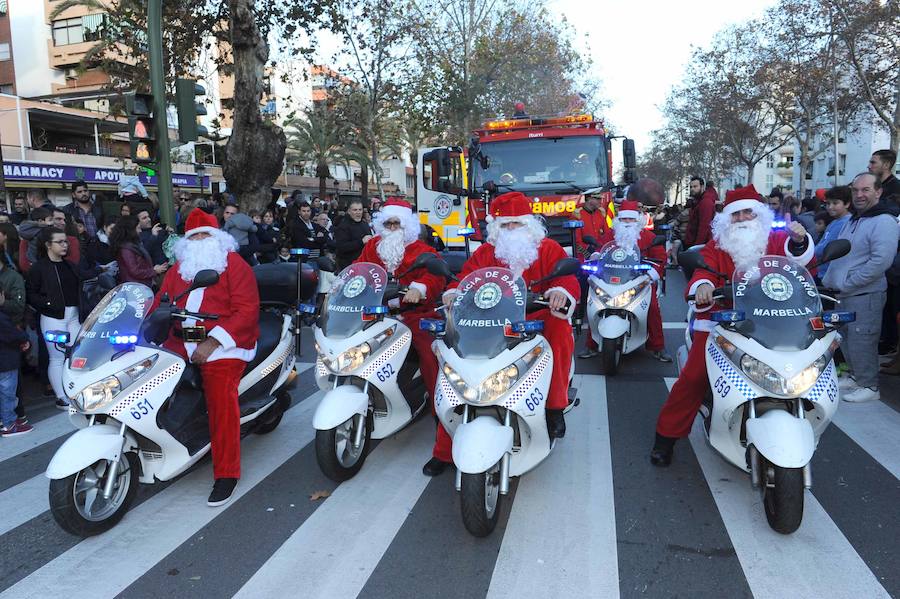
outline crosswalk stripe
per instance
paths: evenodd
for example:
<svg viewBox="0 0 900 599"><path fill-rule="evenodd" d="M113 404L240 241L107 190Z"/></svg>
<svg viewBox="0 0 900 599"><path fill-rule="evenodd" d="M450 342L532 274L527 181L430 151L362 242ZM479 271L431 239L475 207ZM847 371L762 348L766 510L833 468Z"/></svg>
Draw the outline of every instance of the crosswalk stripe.
<svg viewBox="0 0 900 599"><path fill-rule="evenodd" d="M752 490L748 476L724 461L707 443L700 418L694 422L690 437L691 444L716 503L754 596L759 599L783 597L786 592L797 598L846 597L886 598L890 596L811 492L805 493L803 522L798 530L790 535L779 535L768 526L758 493ZM670 390L676 379L666 377Z"/></svg>
<svg viewBox="0 0 900 599"><path fill-rule="evenodd" d="M578 374L573 381L582 403L567 416L567 435L555 446L553 454L543 464L521 477L487 595L489 598L565 596L580 597L619 597L619 586L613 482L604 376Z"/></svg>
<svg viewBox="0 0 900 599"><path fill-rule="evenodd" d="M685 329L687 326L687 322L663 322L663 329Z"/></svg>
<svg viewBox="0 0 900 599"><path fill-rule="evenodd" d="M434 427L430 418L426 418L411 427L381 442L355 477L343 483L269 559L235 596L241 598L278 597L302 580L303 597L357 597L430 480L421 473L422 455L428 455L434 439Z"/></svg>
<svg viewBox="0 0 900 599"><path fill-rule="evenodd" d="M160 560L218 515L223 509L211 509L204 504L211 485L213 468L207 463L129 512L117 526L105 534L84 540L17 583L0 596L33 597L39 598L62 594L72 598L83 597L112 596L120 592ZM314 438L311 418L323 392L319 391L286 413L276 434L255 437L242 445L243 476L235 491L234 500L243 495Z"/></svg>
<svg viewBox="0 0 900 599"><path fill-rule="evenodd" d="M0 521L0 536L48 510L48 494L49 480L42 474L30 479L0 493L0 505L2 509L3 517Z"/></svg>
<svg viewBox="0 0 900 599"><path fill-rule="evenodd" d="M896 478L900 479L900 452L898 452L898 439L900 439L900 414L880 401L857 404L842 402L835 414L833 422L857 444L890 472Z"/></svg>
<svg viewBox="0 0 900 599"><path fill-rule="evenodd" d="M33 432L20 436L5 438L0 443L0 463L6 460L31 450L58 437L74 432L75 427L70 420L67 413L59 413L35 423Z"/></svg>

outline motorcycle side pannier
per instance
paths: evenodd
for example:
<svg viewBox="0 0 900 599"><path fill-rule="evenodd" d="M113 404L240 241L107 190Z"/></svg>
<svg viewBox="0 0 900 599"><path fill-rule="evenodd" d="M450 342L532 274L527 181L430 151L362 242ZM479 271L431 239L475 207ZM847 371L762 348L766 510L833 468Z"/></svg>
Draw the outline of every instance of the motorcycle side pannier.
<svg viewBox="0 0 900 599"><path fill-rule="evenodd" d="M269 263L257 265L253 268L259 291L261 305L293 307L297 300L296 296L297 284L297 265L293 263ZM315 297L318 285L318 274L310 265L303 264L301 278L301 296L300 301L304 302Z"/></svg>

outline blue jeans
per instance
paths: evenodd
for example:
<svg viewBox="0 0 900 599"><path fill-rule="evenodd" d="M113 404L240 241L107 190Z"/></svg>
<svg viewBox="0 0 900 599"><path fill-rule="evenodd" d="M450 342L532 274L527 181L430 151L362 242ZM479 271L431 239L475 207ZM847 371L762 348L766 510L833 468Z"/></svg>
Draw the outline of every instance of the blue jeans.
<svg viewBox="0 0 900 599"><path fill-rule="evenodd" d="M2 372L0 372L0 420L4 426L9 427L14 426L16 419L16 414L15 409L18 402L16 395L19 371L19 369Z"/></svg>

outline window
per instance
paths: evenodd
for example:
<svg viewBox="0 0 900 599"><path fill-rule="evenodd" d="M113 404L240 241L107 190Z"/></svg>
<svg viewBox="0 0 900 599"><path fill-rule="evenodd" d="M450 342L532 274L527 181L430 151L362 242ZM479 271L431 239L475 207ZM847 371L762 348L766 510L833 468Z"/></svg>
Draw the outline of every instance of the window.
<svg viewBox="0 0 900 599"><path fill-rule="evenodd" d="M771 169L775 167L775 158L773 154L770 154L766 156L766 162L765 164L766 168Z"/></svg>
<svg viewBox="0 0 900 599"><path fill-rule="evenodd" d="M10 95L14 95L14 88L12 84L7 84L5 85L0 85L0 93Z"/></svg>
<svg viewBox="0 0 900 599"><path fill-rule="evenodd" d="M103 34L106 16L105 14L100 13L96 14L92 14L82 17L82 28L84 41L96 41L100 40Z"/></svg>
<svg viewBox="0 0 900 599"><path fill-rule="evenodd" d="M84 37L82 23L82 19L80 18L64 19L53 22L52 29L54 45L59 46L80 43L84 41Z"/></svg>
<svg viewBox="0 0 900 599"><path fill-rule="evenodd" d="M773 175L769 174L770 175L766 175L765 184L765 189L770 190L774 188L774 179Z"/></svg>
<svg viewBox="0 0 900 599"><path fill-rule="evenodd" d="M794 156L792 155L786 155L788 156L784 156L784 161L787 165L792 166L793 166L794 160Z"/></svg>
<svg viewBox="0 0 900 599"><path fill-rule="evenodd" d="M6 61L10 60L11 56L10 45L9 43L0 43L0 61Z"/></svg>

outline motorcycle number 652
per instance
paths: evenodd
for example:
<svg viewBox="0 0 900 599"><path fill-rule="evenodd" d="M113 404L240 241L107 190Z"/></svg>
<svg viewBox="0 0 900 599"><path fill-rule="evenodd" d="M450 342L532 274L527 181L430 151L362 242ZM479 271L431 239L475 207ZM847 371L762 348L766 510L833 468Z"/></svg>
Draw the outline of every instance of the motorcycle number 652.
<svg viewBox="0 0 900 599"><path fill-rule="evenodd" d="M540 389L535 388L527 398L526 397L525 404L530 411L534 411L540 404L544 399L544 397Z"/></svg>
<svg viewBox="0 0 900 599"><path fill-rule="evenodd" d="M148 415L153 408L153 407L147 399L142 400L137 402L131 407L130 411L130 415L136 420L140 420L144 416Z"/></svg>
<svg viewBox="0 0 900 599"><path fill-rule="evenodd" d="M714 387L718 394L723 398L727 396L730 392L731 388L724 376L719 376L715 382Z"/></svg>
<svg viewBox="0 0 900 599"><path fill-rule="evenodd" d="M381 382L386 382L389 378L395 374L395 370L392 364L388 363L381 368L376 372L377 379Z"/></svg>

